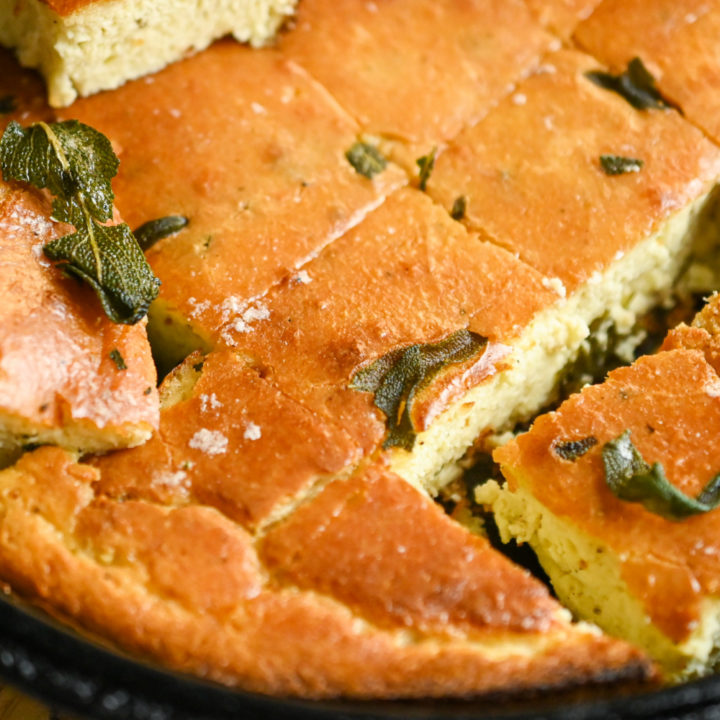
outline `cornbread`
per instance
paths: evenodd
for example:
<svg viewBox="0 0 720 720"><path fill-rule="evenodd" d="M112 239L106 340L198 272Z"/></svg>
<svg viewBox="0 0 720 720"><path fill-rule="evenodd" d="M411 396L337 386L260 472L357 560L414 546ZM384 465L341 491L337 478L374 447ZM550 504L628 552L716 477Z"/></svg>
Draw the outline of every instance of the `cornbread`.
<svg viewBox="0 0 720 720"><path fill-rule="evenodd" d="M15 50L23 66L39 69L46 79L50 105L58 107L69 105L76 97L118 87L128 80L153 72L189 53L204 49L216 39L231 33L238 41L261 45L271 39L283 21L293 12L295 0L236 0L220 4L212 2L129 0L3 0L0 4L0 43Z"/></svg>
<svg viewBox="0 0 720 720"><path fill-rule="evenodd" d="M646 649L671 677L678 679L714 670L719 628L717 510L679 520L668 519L640 504L619 499L608 489L602 446L629 429L631 441L647 463L660 462L669 481L689 497L695 497L720 468L720 455L715 441L720 421L717 337L703 327L712 308L693 327L681 326L670 334L661 352L611 373L605 383L587 388L564 403L557 412L538 418L529 432L494 453L508 481L503 491L493 482L477 491L481 500L490 501L503 536L531 543L563 603L580 617L592 620L609 632ZM581 443L588 438L579 457L567 457L557 449L567 442Z"/></svg>
<svg viewBox="0 0 720 720"><path fill-rule="evenodd" d="M573 626L544 587L448 519L436 505L383 468L369 469L349 485L334 484L293 524L281 527L258 549L257 540L216 510L200 505L177 507L132 500L116 501L94 493L98 470L74 462L68 453L57 448L43 448L24 456L16 466L0 474L4 530L0 542L0 562L4 576L25 593L51 601L56 610L82 618L83 624L171 666L252 690L284 695L372 697L460 695L646 676L649 669L640 654L623 643L608 638L586 626ZM358 526L386 556L375 572L379 584L368 583L354 573L357 590L351 607L327 587L330 575L318 582L308 568L296 585L283 548L289 533L332 505L336 541L325 543L319 561L341 577L346 563L363 564L378 556L365 555L354 531L343 540L343 534ZM388 551L404 547L400 564L389 562ZM437 555L428 551L427 536L436 536ZM417 568L421 567L427 585L418 588ZM405 597L405 612L392 600ZM373 502L383 507L383 513L372 512ZM433 605L425 607L431 587ZM469 581L483 594L472 593Z"/></svg>
<svg viewBox="0 0 720 720"><path fill-rule="evenodd" d="M671 101L677 104L688 119L700 127L717 142L720 138L720 101L717 96L720 85L720 50L715 41L720 31L720 8L716 3L699 0L662 0L648 4L638 0L605 0L591 17L576 28L575 37L578 44L606 64L615 72L622 70L633 57L640 57L651 71L662 93Z"/></svg>
<svg viewBox="0 0 720 720"><path fill-rule="evenodd" d="M42 245L63 234L63 225L50 221L50 204L41 194L0 182L0 289L3 299L0 308L0 465L6 464L26 446L50 443L81 452L97 452L147 441L158 422L158 401L155 371L144 325L116 326L100 313L100 307L92 292L61 273L43 256ZM121 370L111 354L117 352L126 367Z"/></svg>
<svg viewBox="0 0 720 720"><path fill-rule="evenodd" d="M162 284L149 313L148 336L161 378L159 422L144 444L108 452L80 446L27 448L14 465L0 472L0 577L16 593L140 656L246 690L309 698L465 697L606 682L651 682L658 676L648 653L675 674L710 665L708 635L716 626L695 611L694 575L666 582L679 601L652 617L649 643L637 632L643 650L572 618L541 582L500 554L476 520L471 532L434 501L474 457L558 398L576 364L596 345L620 362L632 361L650 310L668 311L678 284L705 291L698 266L720 243L711 221L717 211L720 148L671 102L638 108L608 80L606 64L574 46L594 2L305 1L274 47L251 49L226 38L153 74L55 111L38 99L37 79L15 67L0 76L0 113L23 122L78 119L105 134L121 161L113 186L118 211L132 227L171 226L146 242L146 257ZM689 423L713 410L713 319L676 329L662 352L621 371L570 403L615 386L653 390L613 401L635 408L628 421L647 460L662 449L639 420L644 404L658 410L691 387ZM544 553L559 565L582 554L584 572L618 580L598 616L603 623L625 602L635 625L650 612L651 583L635 588L632 570L644 562L681 570L647 548L628 556L628 574L612 575L625 550ZM559 471L543 485L548 498L526 494L528 511L504 512L522 496L486 485L505 533L556 503L577 513L584 495L569 504ZM681 443L666 472L710 470L712 448L689 450ZM714 604L714 579L709 572L696 594ZM590 512L589 547L606 527ZM662 394L649 379L676 372ZM599 445L572 465L597 464ZM12 191L49 202L19 185ZM634 536L622 525L617 542ZM99 380L87 388L102 399Z"/></svg>

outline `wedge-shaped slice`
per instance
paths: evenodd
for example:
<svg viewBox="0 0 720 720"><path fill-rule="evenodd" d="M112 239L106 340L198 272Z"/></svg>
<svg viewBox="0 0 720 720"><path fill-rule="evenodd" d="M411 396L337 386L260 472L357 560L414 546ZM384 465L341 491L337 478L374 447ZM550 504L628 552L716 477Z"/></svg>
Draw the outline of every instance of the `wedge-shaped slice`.
<svg viewBox="0 0 720 720"><path fill-rule="evenodd" d="M157 346L179 346L169 365L185 357L188 348L216 341L221 324L243 313L252 300L289 274L379 204L390 190L407 181L399 167L389 167L371 180L357 173L344 154L355 144L358 127L315 82L272 50L254 51L227 40L156 75L151 82L136 81L110 94L77 102L67 113L99 129L115 143L122 163L115 187L117 204L132 227L173 214L186 217L188 227L154 245L147 257L162 283L160 299L151 313L151 333L159 334ZM196 322L209 333L201 339L183 336L184 317Z"/></svg>
<svg viewBox="0 0 720 720"><path fill-rule="evenodd" d="M67 233L67 227L50 221L51 205L42 195L0 182L0 325L0 463L27 445L50 443L85 452L139 444L147 439L158 422L158 401L155 370L143 322L135 326L115 325L106 318L92 290L65 276L43 257L42 245Z"/></svg>
<svg viewBox="0 0 720 720"><path fill-rule="evenodd" d="M71 457L57 448L43 448L25 456L16 466L1 473L0 570L20 593L44 601L82 626L177 669L194 672L250 690L308 697L392 697L463 696L649 677L648 663L639 652L586 626L573 626L540 585L487 549L485 542L454 526L432 503L395 477L371 474L353 486L355 498L319 499L309 513L337 510L339 516L326 518L335 534L370 521L384 555L367 556L370 574L389 581L388 599L409 589L408 604L419 602L428 609L373 623L355 601L348 606L322 589L304 589L275 574L277 567L264 568L251 535L213 509L199 506L175 508L131 500L119 502L92 494L99 475L97 469L73 463ZM324 540L311 534L308 540L322 550L322 559L332 576L344 573L335 564L361 555L357 536L336 546L336 556ZM424 621L444 606L454 610L451 632L434 632L434 623ZM382 521L387 512L389 520L413 531L406 541ZM440 530L442 554L427 552L426 540ZM428 587L419 589L415 573L421 568ZM486 598L473 597L466 589L472 586ZM393 504L398 500L406 512L402 516ZM512 600L519 588L523 599Z"/></svg>
<svg viewBox="0 0 720 720"><path fill-rule="evenodd" d="M589 52L610 66L614 73L622 72L633 58L639 57L652 73L660 90L669 101L678 105L689 120L701 127L716 140L720 140L720 49L716 41L720 33L720 8L716 3L699 0L659 0L650 4L637 0L605 0L587 21L577 27L575 40Z"/></svg>
<svg viewBox="0 0 720 720"><path fill-rule="evenodd" d="M703 673L713 669L720 621L720 548L718 544L719 510L683 517L680 510L667 511L647 485L637 498L651 505L621 499L609 488L619 475L611 462L624 466L633 455L627 440L607 446L625 433L649 468L659 462L662 470L653 469L653 487L658 487L659 474L684 495L694 499L720 469L720 448L716 440L720 427L720 379L701 350L681 348L642 358L632 366L614 371L602 385L589 387L565 402L557 412L538 418L529 432L494 453L507 479L507 489L499 492L494 483L479 490L480 499L491 500L502 535L532 543L561 600L581 617L592 620L608 631L643 647L674 677Z"/></svg>
<svg viewBox="0 0 720 720"><path fill-rule="evenodd" d="M341 431L281 393L231 351L219 351L202 358L199 353L192 355L167 378L161 387L162 408L159 431L142 447L111 454L94 462L102 470L101 492L112 497L138 498L178 505L197 503L213 506L240 524L253 529L286 512L318 483L359 460L359 451Z"/></svg>
<svg viewBox="0 0 720 720"><path fill-rule="evenodd" d="M167 0L163 2L114 0L3 0L0 4L0 43L15 49L23 65L39 69L46 78L50 103L55 106L68 105L77 97L120 86L125 81L153 72L193 51L201 50L220 37L232 33L236 39L258 45L272 38L280 25L293 11L297 0L233 0L220 6L212 1Z"/></svg>
<svg viewBox="0 0 720 720"><path fill-rule="evenodd" d="M383 444L392 452L394 468L409 481L434 493L445 481L440 472L463 454L480 433L505 427L539 409L553 391L557 374L580 343L586 328L557 310L558 295L542 284L543 277L502 249L473 236L418 190L402 189L303 268L300 275L279 286L255 304L252 317L243 314L226 326L224 336L288 395L340 425L367 454ZM440 366L438 374L418 377L411 396L412 359L424 346L451 341L458 333L473 334L476 351ZM410 353L393 370L403 379L399 385L389 380L375 393L361 379L380 359L391 360L406 352ZM413 432L390 436L388 428L398 421L394 411L380 412L385 391L396 392L401 384L406 390L396 393L399 424L408 420L402 409L407 407Z"/></svg>
<svg viewBox="0 0 720 720"><path fill-rule="evenodd" d="M414 159L482 117L510 88L536 64L553 39L541 30L521 0L462 1L404 0L388 3L358 3L351 0L304 0L292 31L282 36L280 46L285 55L294 59L316 77L359 122L364 132L406 142L414 149L406 157L415 172Z"/></svg>

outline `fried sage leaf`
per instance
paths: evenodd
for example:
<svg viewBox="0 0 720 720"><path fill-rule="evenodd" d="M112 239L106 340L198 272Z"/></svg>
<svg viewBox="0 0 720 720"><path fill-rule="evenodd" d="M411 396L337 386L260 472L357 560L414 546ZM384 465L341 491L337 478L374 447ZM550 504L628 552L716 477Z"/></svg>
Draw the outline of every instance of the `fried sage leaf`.
<svg viewBox="0 0 720 720"><path fill-rule="evenodd" d="M691 498L679 490L668 481L661 463L656 462L651 466L645 461L630 439L630 431L626 430L619 436L604 445L602 451L606 483L615 496L622 500L640 503L648 510L669 520L679 521L691 516L711 511L720 504L720 473L712 478L696 498Z"/></svg>
<svg viewBox="0 0 720 720"><path fill-rule="evenodd" d="M678 109L676 105L664 98L656 86L654 78L638 56L629 62L626 70L617 75L601 71L590 71L586 73L586 77L600 87L617 93L634 107L641 110L650 109L667 109L672 107Z"/></svg>
<svg viewBox="0 0 720 720"><path fill-rule="evenodd" d="M437 147L433 147L431 151L426 155L422 156L415 161L419 169L418 180L418 186L420 190L424 192L427 187L427 183L431 175L434 168L437 150Z"/></svg>
<svg viewBox="0 0 720 720"><path fill-rule="evenodd" d="M84 280L95 290L107 315L113 322L131 324L139 321L147 312L148 306L157 295L159 282L153 274L128 226L124 224L110 226L103 224L112 219L114 197L110 183L118 168L118 161L107 138L89 126L73 120L54 124L37 123L27 128L11 121L0 141L0 165L5 179L26 182L38 188L46 188L53 194L53 219L75 226L76 232L46 244L44 251L49 258L58 262L63 270Z"/></svg>
<svg viewBox="0 0 720 720"><path fill-rule="evenodd" d="M638 172L642 169L645 162L641 159L606 154L600 155L600 164L603 171L608 175L619 175L627 173Z"/></svg>
<svg viewBox="0 0 720 720"><path fill-rule="evenodd" d="M459 195L454 201L450 212L450 216L455 220L460 221L465 217L467 206L467 199L465 195Z"/></svg>
<svg viewBox="0 0 720 720"><path fill-rule="evenodd" d="M572 440L554 443L552 447L555 454L565 460L573 462L588 452L593 447L598 444L597 438L593 436L589 436L576 440Z"/></svg>
<svg viewBox="0 0 720 720"><path fill-rule="evenodd" d="M172 215L149 221L136 228L133 233L139 245L143 251L147 250L160 240L178 232L185 227L189 222L187 217L180 215Z"/></svg>
<svg viewBox="0 0 720 720"><path fill-rule="evenodd" d="M362 142L356 142L345 154L347 159L356 171L360 174L370 179L376 175L384 171L387 166L387 160L376 147L370 144Z"/></svg>
<svg viewBox="0 0 720 720"><path fill-rule="evenodd" d="M127 369L127 366L123 357L119 350L117 348L113 348L109 353L109 357L115 364L118 370L123 371ZM150 394L146 392L145 394Z"/></svg>
<svg viewBox="0 0 720 720"><path fill-rule="evenodd" d="M350 384L351 389L374 393L374 404L387 416L389 431L383 444L384 448L399 447L409 450L413 448L417 433L412 421L411 412L413 401L418 391L427 386L442 369L450 365L468 360L485 348L488 339L464 329L436 343L418 344L392 351L356 373Z"/></svg>

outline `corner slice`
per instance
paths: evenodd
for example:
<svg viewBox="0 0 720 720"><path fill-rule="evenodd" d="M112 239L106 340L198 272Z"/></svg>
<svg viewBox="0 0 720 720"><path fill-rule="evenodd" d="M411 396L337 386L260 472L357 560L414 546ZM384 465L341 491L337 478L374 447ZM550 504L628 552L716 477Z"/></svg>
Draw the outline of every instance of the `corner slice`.
<svg viewBox="0 0 720 720"><path fill-rule="evenodd" d="M606 444L629 430L631 442L648 465L659 462L670 484L692 499L720 472L720 379L701 351L682 347L639 359L633 366L613 371L602 385L589 387L565 402L558 411L538 418L530 431L494 453L508 482L504 490L492 482L478 489L478 501L491 503L504 539L514 538L531 543L562 601L580 617L594 621L604 629L642 647L659 662L670 677L677 679L714 670L720 627L720 511L714 510L682 519L669 519L637 502L619 499L609 488L603 456Z"/></svg>
<svg viewBox="0 0 720 720"><path fill-rule="evenodd" d="M293 11L296 0L234 0L220 6L210 0L166 0L159 2L147 0L25 0L19 3L14 0L0 0L0 43L16 50L20 61L24 66L38 68L47 81L50 104L59 107L69 105L76 97L118 87L126 81L153 72L193 51L201 50L220 37L231 33L238 41L261 45L271 39L280 25Z"/></svg>
<svg viewBox="0 0 720 720"><path fill-rule="evenodd" d="M135 326L115 325L108 320L91 290L59 272L43 255L43 244L61 235L63 226L50 220L50 203L39 193L0 183L0 310L0 465L7 462L25 446L50 443L81 452L96 452L145 442L158 422L158 401L155 371L143 322Z"/></svg>

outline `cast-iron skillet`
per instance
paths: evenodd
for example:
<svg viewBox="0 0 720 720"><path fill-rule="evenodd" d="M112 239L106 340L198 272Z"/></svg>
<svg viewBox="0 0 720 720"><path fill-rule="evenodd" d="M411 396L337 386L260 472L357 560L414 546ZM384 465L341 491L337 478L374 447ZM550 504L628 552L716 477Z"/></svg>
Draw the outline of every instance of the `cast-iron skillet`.
<svg viewBox="0 0 720 720"><path fill-rule="evenodd" d="M180 674L165 671L89 640L12 596L0 598L0 677L21 690L59 709L93 720L249 720L274 718L340 720L459 719L548 720L720 720L720 675L663 690L643 691L597 689L580 693L549 694L523 700L502 700L479 702L418 701L408 702L314 702L272 698L229 689Z"/></svg>

